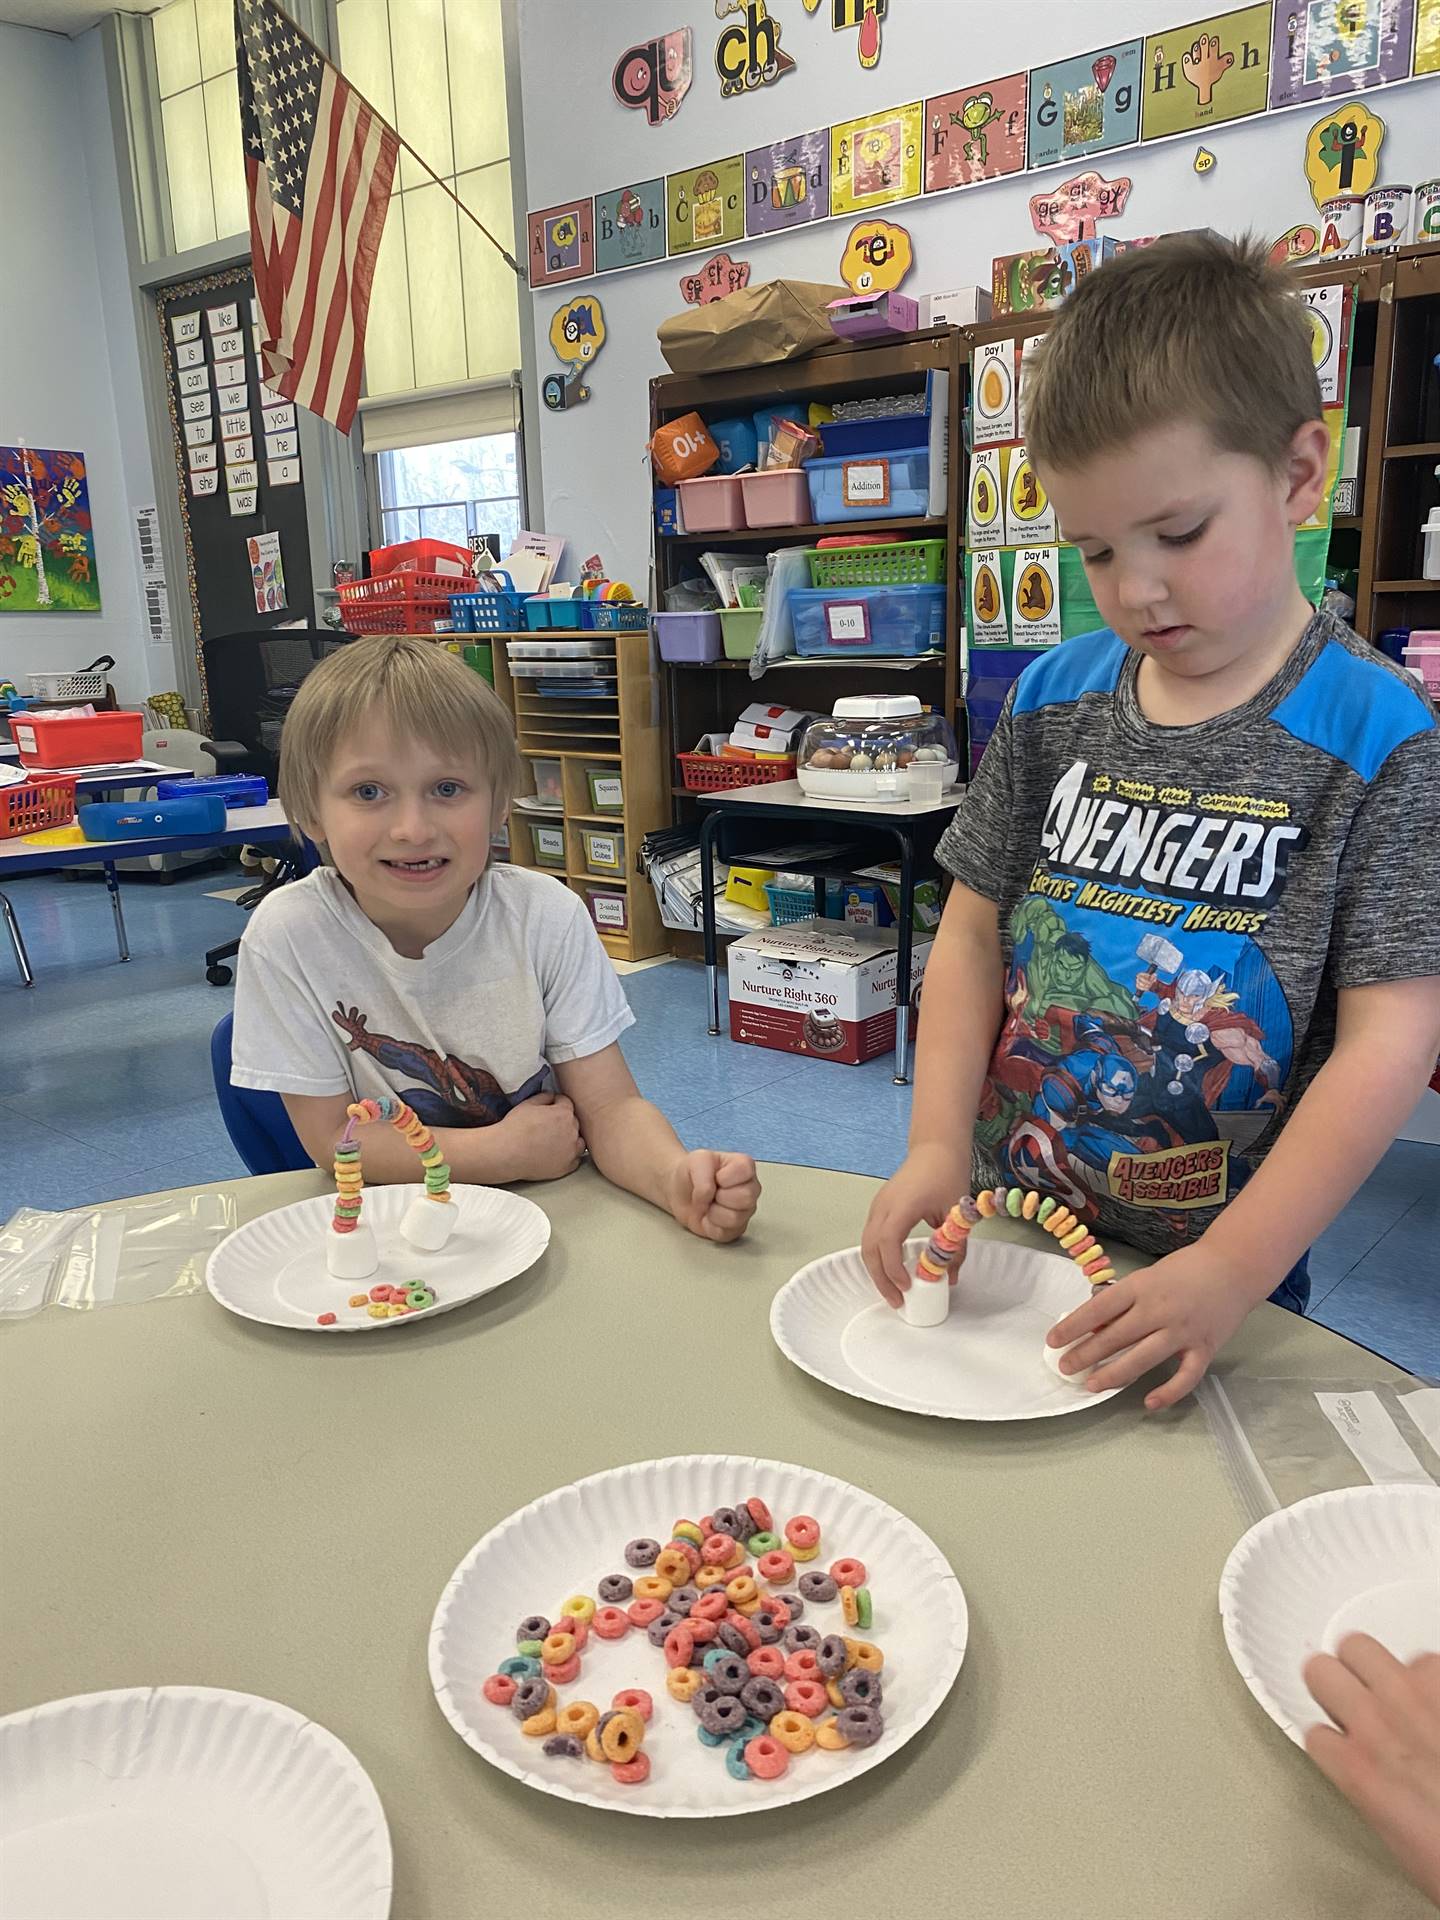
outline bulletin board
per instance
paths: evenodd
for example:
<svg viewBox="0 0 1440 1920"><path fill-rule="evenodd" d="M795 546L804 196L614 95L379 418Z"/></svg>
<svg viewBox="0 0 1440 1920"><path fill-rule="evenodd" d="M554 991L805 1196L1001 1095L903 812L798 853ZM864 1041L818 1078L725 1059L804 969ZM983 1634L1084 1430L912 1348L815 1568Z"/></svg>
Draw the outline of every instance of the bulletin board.
<svg viewBox="0 0 1440 1920"><path fill-rule="evenodd" d="M248 266L164 288L155 297L162 342L201 694L209 710L202 642L209 636L270 628L286 623L314 624L314 601L305 492L295 405L265 386L258 358L253 277Z"/></svg>

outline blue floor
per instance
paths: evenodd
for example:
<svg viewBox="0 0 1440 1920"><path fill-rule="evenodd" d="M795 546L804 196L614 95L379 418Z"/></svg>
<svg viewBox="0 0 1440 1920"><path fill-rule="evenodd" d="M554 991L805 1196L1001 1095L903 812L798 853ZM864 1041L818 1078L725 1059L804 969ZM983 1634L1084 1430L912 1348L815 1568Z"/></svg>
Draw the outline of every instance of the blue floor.
<svg viewBox="0 0 1440 1920"><path fill-rule="evenodd" d="M124 885L132 962L118 965L104 887L44 874L8 883L39 980L33 992L20 989L4 934L0 936L0 1223L19 1205L58 1208L243 1174L218 1115L210 1077L208 1036L232 995L205 983L201 955L243 929L241 910L213 893L243 883L235 867L187 875L166 888L141 880ZM705 1031L703 970L677 963L627 975L623 984L639 1021L622 1043L641 1090L666 1112L687 1145L733 1148L767 1159L887 1176L903 1158L910 1092L892 1085L890 1057L856 1069L711 1039ZM1440 1147L1399 1141L1312 1252L1312 1317L1422 1375L1440 1377Z"/></svg>

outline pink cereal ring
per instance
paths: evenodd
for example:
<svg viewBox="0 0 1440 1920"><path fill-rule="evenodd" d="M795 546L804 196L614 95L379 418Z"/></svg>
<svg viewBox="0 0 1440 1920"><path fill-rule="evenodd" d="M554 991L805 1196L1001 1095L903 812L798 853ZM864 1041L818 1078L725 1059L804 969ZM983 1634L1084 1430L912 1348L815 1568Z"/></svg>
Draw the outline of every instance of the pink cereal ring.
<svg viewBox="0 0 1440 1920"><path fill-rule="evenodd" d="M704 1565L723 1567L730 1561L737 1543L730 1535L711 1532L704 1541L701 1550L701 1558Z"/></svg>
<svg viewBox="0 0 1440 1920"><path fill-rule="evenodd" d="M786 1656L777 1645L763 1645L750 1651L746 1661L753 1676L778 1680L785 1674Z"/></svg>
<svg viewBox="0 0 1440 1920"><path fill-rule="evenodd" d="M867 1585L866 1569L864 1563L855 1558L843 1558L834 1562L830 1569L830 1576L836 1583L837 1587L847 1586L858 1589Z"/></svg>
<svg viewBox="0 0 1440 1920"><path fill-rule="evenodd" d="M801 1648L790 1654L786 1659L784 1665L785 1678L792 1681L807 1681L820 1679L817 1652L813 1649Z"/></svg>
<svg viewBox="0 0 1440 1920"><path fill-rule="evenodd" d="M811 1718L827 1710L829 1703L825 1686L818 1680L796 1679L790 1681L785 1690L786 1707Z"/></svg>
<svg viewBox="0 0 1440 1920"><path fill-rule="evenodd" d="M771 1511L763 1500L757 1496L746 1500L747 1510L759 1531L766 1532L773 1531L773 1517Z"/></svg>
<svg viewBox="0 0 1440 1920"><path fill-rule="evenodd" d="M820 1537L820 1528L818 1522L810 1516L800 1515L792 1518L787 1522L784 1531L784 1536L791 1544L804 1550L818 1545Z"/></svg>
<svg viewBox="0 0 1440 1920"><path fill-rule="evenodd" d="M691 1574L698 1571L701 1561L701 1548L685 1537L676 1537L669 1542L667 1550L672 1550L684 1556L689 1563Z"/></svg>
<svg viewBox="0 0 1440 1920"><path fill-rule="evenodd" d="M670 1630L665 1640L663 1650L667 1667L689 1667L692 1663L696 1645L693 1630L683 1622Z"/></svg>
<svg viewBox="0 0 1440 1920"><path fill-rule="evenodd" d="M575 1615L562 1615L557 1622L554 1630L558 1632L562 1631L570 1633L574 1640L577 1652L583 1649L589 1637L591 1623Z"/></svg>
<svg viewBox="0 0 1440 1920"><path fill-rule="evenodd" d="M630 1761L611 1764L612 1777L619 1783L627 1785L641 1785L648 1779L650 1771L650 1758L642 1749Z"/></svg>
<svg viewBox="0 0 1440 1920"><path fill-rule="evenodd" d="M648 1691L638 1688L629 1688L616 1693L611 1702L612 1710L629 1710L638 1714L641 1720L648 1723L653 1716L654 1706L652 1697Z"/></svg>
<svg viewBox="0 0 1440 1920"><path fill-rule="evenodd" d="M789 1763L788 1751L778 1741L768 1734L754 1736L746 1745L744 1751L745 1760L751 1771L758 1779L778 1779L786 1770Z"/></svg>
<svg viewBox="0 0 1440 1920"><path fill-rule="evenodd" d="M592 1625L597 1636L604 1640L616 1640L622 1638L631 1628L632 1622L626 1610L613 1606L606 1606L597 1610Z"/></svg>
<svg viewBox="0 0 1440 1920"><path fill-rule="evenodd" d="M763 1554L755 1564L760 1580L782 1586L791 1576L795 1567L790 1553L777 1549Z"/></svg>
<svg viewBox="0 0 1440 1920"><path fill-rule="evenodd" d="M495 1673L485 1680L482 1690L487 1701L500 1706L509 1706L517 1689L515 1681L507 1676Z"/></svg>
<svg viewBox="0 0 1440 1920"><path fill-rule="evenodd" d="M707 1592L694 1604L688 1617L691 1622L699 1620L713 1623L722 1620L728 1611L729 1604L723 1588L719 1587Z"/></svg>
<svg viewBox="0 0 1440 1920"><path fill-rule="evenodd" d="M581 1669L580 1657L576 1654L561 1664L542 1665L542 1671L545 1679L555 1686L568 1685L578 1677Z"/></svg>
<svg viewBox="0 0 1440 1920"><path fill-rule="evenodd" d="M774 1615L776 1625L782 1630L791 1623L791 1609L781 1596L766 1594L764 1598L764 1608Z"/></svg>
<svg viewBox="0 0 1440 1920"><path fill-rule="evenodd" d="M748 1618L732 1609L726 1616L726 1620L745 1638L748 1650L753 1650L761 1644L759 1631Z"/></svg>
<svg viewBox="0 0 1440 1920"><path fill-rule="evenodd" d="M631 1603L625 1610L632 1625L638 1628L645 1629L666 1610L663 1602L657 1599L639 1599Z"/></svg>
<svg viewBox="0 0 1440 1920"><path fill-rule="evenodd" d="M718 1631L717 1623L712 1619L694 1619L693 1614L685 1622L691 1633L696 1648L708 1645L716 1639Z"/></svg>

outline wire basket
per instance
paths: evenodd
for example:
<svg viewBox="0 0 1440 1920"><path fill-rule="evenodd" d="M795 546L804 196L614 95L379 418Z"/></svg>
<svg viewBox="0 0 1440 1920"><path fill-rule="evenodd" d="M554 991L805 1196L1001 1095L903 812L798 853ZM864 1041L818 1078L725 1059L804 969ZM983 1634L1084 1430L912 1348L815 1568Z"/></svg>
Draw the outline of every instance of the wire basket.
<svg viewBox="0 0 1440 1920"><path fill-rule="evenodd" d="M33 672L28 675L30 696L46 700L60 700L71 699L81 701L103 700L106 696L107 685L105 672L85 670L68 672Z"/></svg>
<svg viewBox="0 0 1440 1920"><path fill-rule="evenodd" d="M887 544L869 544L847 547L807 549L811 587L840 587L906 584L939 584L945 580L947 543L943 538Z"/></svg>
<svg viewBox="0 0 1440 1920"><path fill-rule="evenodd" d="M47 776L43 778L0 788L0 839L12 838L30 834L41 830L69 825L75 817L76 779Z"/></svg>
<svg viewBox="0 0 1440 1920"><path fill-rule="evenodd" d="M435 621L449 619L452 596L464 583L449 576L401 570L337 586L345 625L353 633L426 633L434 631Z"/></svg>
<svg viewBox="0 0 1440 1920"><path fill-rule="evenodd" d="M745 762L713 755L683 753L677 755L685 789L697 792L715 792L787 781L795 778L795 763L793 758L772 762Z"/></svg>

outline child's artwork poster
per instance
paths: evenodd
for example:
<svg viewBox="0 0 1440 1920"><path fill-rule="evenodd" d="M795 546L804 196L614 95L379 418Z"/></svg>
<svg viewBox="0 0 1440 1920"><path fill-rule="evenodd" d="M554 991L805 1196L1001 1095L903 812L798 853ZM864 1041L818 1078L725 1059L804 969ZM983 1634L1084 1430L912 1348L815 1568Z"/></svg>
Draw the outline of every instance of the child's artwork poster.
<svg viewBox="0 0 1440 1920"><path fill-rule="evenodd" d="M97 611L101 602L84 454L75 452L0 445L0 610L30 613Z"/></svg>
<svg viewBox="0 0 1440 1920"><path fill-rule="evenodd" d="M1412 70L1416 76L1440 72L1440 0L1415 0L1416 15L1414 54Z"/></svg>
<svg viewBox="0 0 1440 1920"><path fill-rule="evenodd" d="M279 532L273 531L248 537L247 545L256 610L261 613L283 611L287 603Z"/></svg>
<svg viewBox="0 0 1440 1920"><path fill-rule="evenodd" d="M1019 73L936 97L925 102L924 190L928 193L944 191L1024 170L1026 159L1026 114L1027 74Z"/></svg>
<svg viewBox="0 0 1440 1920"><path fill-rule="evenodd" d="M666 176L668 252L673 255L738 241L745 236L745 159L737 154L697 169Z"/></svg>
<svg viewBox="0 0 1440 1920"><path fill-rule="evenodd" d="M831 129L830 166L830 199L832 214L845 214L917 196L921 192L924 115L922 102L917 101L885 112L839 124Z"/></svg>
<svg viewBox="0 0 1440 1920"><path fill-rule="evenodd" d="M751 236L768 234L827 218L830 211L829 188L829 131L823 129L748 152L745 163L747 179L746 230Z"/></svg>
<svg viewBox="0 0 1440 1920"><path fill-rule="evenodd" d="M592 200L588 196L575 202L530 214L528 224L528 264L529 284L533 287L589 276L595 271Z"/></svg>
<svg viewBox="0 0 1440 1920"><path fill-rule="evenodd" d="M1142 42L1134 40L1036 68L1030 73L1027 140L1028 164L1033 169L1135 142L1139 136Z"/></svg>
<svg viewBox="0 0 1440 1920"><path fill-rule="evenodd" d="M597 195L594 204L595 248L596 270L602 273L666 258L665 182L659 177Z"/></svg>
<svg viewBox="0 0 1440 1920"><path fill-rule="evenodd" d="M1261 4L1207 18L1145 39L1141 136L1144 141L1197 130L1266 111L1269 90L1271 4Z"/></svg>
<svg viewBox="0 0 1440 1920"><path fill-rule="evenodd" d="M1273 109L1365 89L1400 78L1407 72L1414 24L1414 0L1302 0L1288 5L1281 0L1274 13L1269 104Z"/></svg>

